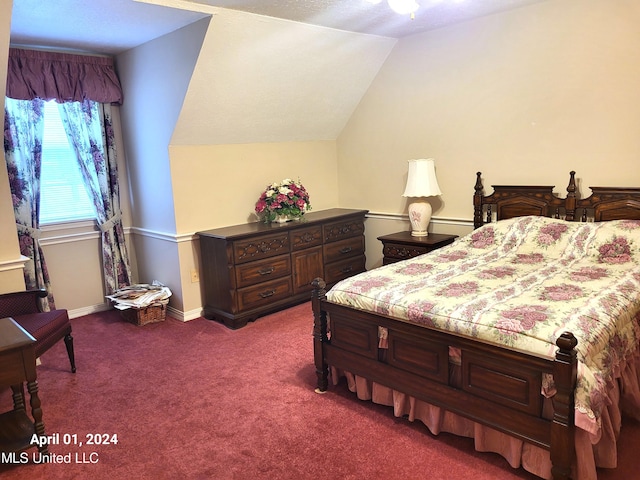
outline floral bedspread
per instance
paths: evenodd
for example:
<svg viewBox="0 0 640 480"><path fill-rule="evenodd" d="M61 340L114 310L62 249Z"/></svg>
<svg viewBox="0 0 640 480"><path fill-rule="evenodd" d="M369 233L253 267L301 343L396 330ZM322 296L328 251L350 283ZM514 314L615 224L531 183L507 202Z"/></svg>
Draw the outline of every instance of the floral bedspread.
<svg viewBox="0 0 640 480"><path fill-rule="evenodd" d="M572 223L549 218L528 216L487 224L448 246L428 254L378 268L344 280L334 286L326 295L330 301L457 333L526 351L552 357L556 351L555 340L565 331L571 331L578 340L578 383L576 393L576 425L598 436L600 431L600 413L606 404L608 388L637 349L640 336L640 221L615 221L595 223ZM546 385L546 392L552 392L552 385Z"/></svg>

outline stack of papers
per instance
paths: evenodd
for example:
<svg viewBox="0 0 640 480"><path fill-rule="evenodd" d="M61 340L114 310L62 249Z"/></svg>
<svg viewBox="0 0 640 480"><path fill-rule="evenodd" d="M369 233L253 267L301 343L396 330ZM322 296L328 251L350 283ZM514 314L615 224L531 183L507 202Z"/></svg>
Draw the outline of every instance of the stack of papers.
<svg viewBox="0 0 640 480"><path fill-rule="evenodd" d="M156 281L151 284L138 284L125 287L106 297L114 302L115 309L123 310L131 308L145 308L151 306L163 305L168 303L168 299L172 294L169 288Z"/></svg>

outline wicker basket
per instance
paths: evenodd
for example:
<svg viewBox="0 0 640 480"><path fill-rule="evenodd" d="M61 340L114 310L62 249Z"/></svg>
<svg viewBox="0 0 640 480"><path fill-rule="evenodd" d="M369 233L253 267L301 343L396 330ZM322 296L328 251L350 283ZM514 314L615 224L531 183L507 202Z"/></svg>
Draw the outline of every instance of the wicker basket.
<svg viewBox="0 0 640 480"><path fill-rule="evenodd" d="M143 308L131 308L120 311L123 318L130 322L140 326L152 323L161 322L165 320L168 300L163 301Z"/></svg>

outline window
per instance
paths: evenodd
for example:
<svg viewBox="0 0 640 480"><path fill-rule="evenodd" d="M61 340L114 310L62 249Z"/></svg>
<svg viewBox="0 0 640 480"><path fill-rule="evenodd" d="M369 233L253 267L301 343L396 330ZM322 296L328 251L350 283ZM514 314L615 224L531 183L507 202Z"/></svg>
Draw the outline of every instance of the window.
<svg viewBox="0 0 640 480"><path fill-rule="evenodd" d="M96 219L92 203L86 191L75 154L68 142L56 102L52 101L45 102L44 113L44 133L42 151L40 212L40 225L90 219Z"/></svg>

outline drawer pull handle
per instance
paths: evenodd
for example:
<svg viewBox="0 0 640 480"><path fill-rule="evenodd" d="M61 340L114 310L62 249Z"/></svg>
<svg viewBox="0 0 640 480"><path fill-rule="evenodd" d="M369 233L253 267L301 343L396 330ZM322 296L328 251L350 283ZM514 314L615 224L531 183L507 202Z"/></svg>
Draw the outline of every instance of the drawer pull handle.
<svg viewBox="0 0 640 480"><path fill-rule="evenodd" d="M275 267L271 266L260 270L258 271L259 275L267 275L272 273L275 271Z"/></svg>
<svg viewBox="0 0 640 480"><path fill-rule="evenodd" d="M346 254L352 251L352 247L345 247L340 250L341 255L342 254Z"/></svg>
<svg viewBox="0 0 640 480"><path fill-rule="evenodd" d="M352 272L353 268L351 265L349 265L341 270L341 274L342 273L346 274Z"/></svg>
<svg viewBox="0 0 640 480"><path fill-rule="evenodd" d="M261 298L267 298L273 296L276 292L276 290L268 290L270 291L266 291L259 294Z"/></svg>

